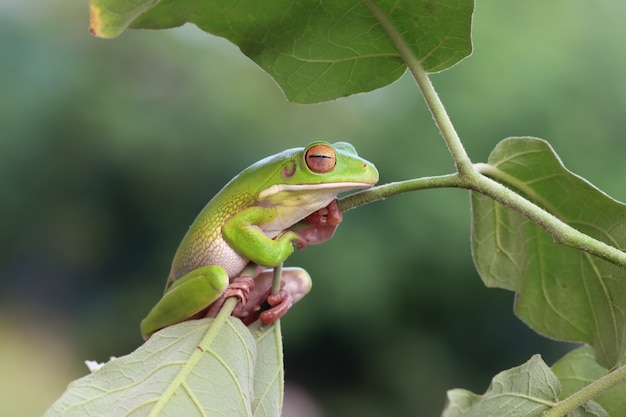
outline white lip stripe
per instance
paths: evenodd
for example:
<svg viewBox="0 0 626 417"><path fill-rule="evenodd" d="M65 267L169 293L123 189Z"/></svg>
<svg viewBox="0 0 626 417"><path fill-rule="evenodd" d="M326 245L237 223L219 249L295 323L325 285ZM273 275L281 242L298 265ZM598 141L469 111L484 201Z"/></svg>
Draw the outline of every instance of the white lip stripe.
<svg viewBox="0 0 626 417"><path fill-rule="evenodd" d="M301 191L314 190L337 189L343 189L350 190L354 189L367 188L372 186L373 184L356 182L337 182L335 183L305 184L276 184L271 186L259 193L259 199L263 199L271 195L284 191Z"/></svg>

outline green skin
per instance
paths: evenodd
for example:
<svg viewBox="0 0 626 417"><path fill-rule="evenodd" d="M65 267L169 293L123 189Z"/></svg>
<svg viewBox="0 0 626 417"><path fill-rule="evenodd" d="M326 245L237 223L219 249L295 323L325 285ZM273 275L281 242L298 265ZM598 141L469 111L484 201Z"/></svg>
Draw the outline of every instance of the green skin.
<svg viewBox="0 0 626 417"><path fill-rule="evenodd" d="M248 324L259 318L266 324L272 323L285 314L289 307L304 296L311 289L311 281L307 272L299 268L284 268L282 275L282 287L278 293L270 294L272 283L272 272L261 267L278 267L295 249L322 242L330 238L341 221L341 215L336 203L336 196L342 192L372 187L378 180L378 173L374 165L358 156L353 146L344 142L337 143L315 142L304 148L290 149L264 159L247 168L229 182L201 211L184 237L174 257L164 295L141 323L141 333L146 340L157 330L188 319L215 316L226 298L236 296L240 300L233 314ZM241 277L242 272L250 264L259 265L249 277ZM263 303L270 309L261 311ZM294 225L304 219L305 224Z"/></svg>

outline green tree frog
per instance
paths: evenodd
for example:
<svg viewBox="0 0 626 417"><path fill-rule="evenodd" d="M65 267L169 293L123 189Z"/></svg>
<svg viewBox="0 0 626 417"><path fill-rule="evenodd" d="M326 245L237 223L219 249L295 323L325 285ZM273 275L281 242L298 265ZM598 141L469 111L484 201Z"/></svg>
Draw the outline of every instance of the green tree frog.
<svg viewBox="0 0 626 417"><path fill-rule="evenodd" d="M373 164L359 157L351 144L343 142L335 143L315 142L304 148L290 149L264 159L247 168L225 185L201 211L182 240L174 256L164 295L141 323L141 333L146 339L157 330L188 319L215 316L226 298L236 296L239 300L232 314L249 324L258 319L267 324L273 323L311 289L310 276L301 268L284 268L281 276L282 286L278 293L270 295L272 271L262 269L278 267L296 249L329 240L342 218L335 199L339 193L371 187L378 181L378 172ZM256 266L250 277L240 276L250 263Z"/></svg>

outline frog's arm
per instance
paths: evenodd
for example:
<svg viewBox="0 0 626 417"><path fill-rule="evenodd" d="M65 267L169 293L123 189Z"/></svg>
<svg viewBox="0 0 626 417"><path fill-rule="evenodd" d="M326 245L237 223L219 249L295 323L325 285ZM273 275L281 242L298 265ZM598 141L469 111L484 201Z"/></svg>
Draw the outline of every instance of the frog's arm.
<svg viewBox="0 0 626 417"><path fill-rule="evenodd" d="M287 231L273 239L268 238L259 226L272 222L277 215L275 209L256 206L252 206L231 217L222 227L222 234L225 241L241 255L256 264L268 267L275 267L282 263L291 255L302 240L294 231Z"/></svg>
<svg viewBox="0 0 626 417"><path fill-rule="evenodd" d="M198 313L221 296L228 286L229 278L225 270L221 266L212 265L200 267L190 272L174 282L163 296L141 323L140 327L142 336L146 339L153 333L160 329L182 321Z"/></svg>

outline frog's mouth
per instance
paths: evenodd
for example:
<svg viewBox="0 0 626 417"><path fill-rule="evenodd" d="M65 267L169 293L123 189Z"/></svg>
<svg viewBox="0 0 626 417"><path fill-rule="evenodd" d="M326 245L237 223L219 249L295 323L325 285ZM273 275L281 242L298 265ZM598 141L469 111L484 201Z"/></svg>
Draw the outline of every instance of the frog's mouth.
<svg viewBox="0 0 626 417"><path fill-rule="evenodd" d="M258 197L258 201L276 200L291 195L297 195L309 193L312 196L317 196L331 193L335 196L343 192L368 188L373 186L373 184L362 182L338 182L334 183L304 184L276 184L269 187L259 193Z"/></svg>

